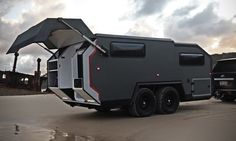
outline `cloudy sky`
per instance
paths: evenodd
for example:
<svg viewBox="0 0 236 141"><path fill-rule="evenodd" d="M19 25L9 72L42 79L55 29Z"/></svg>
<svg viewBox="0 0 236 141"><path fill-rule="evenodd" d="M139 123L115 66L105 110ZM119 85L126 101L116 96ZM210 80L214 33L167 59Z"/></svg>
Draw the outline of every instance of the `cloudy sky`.
<svg viewBox="0 0 236 141"><path fill-rule="evenodd" d="M197 43L210 54L216 53L231 52L236 52L236 0L46 0L0 0L0 70L11 70L14 58L13 54L7 55L5 54L17 36L19 34L46 18L51 17L78 18L82 19L94 33L100 33L128 35L143 36L163 38L170 38L178 42L192 42ZM38 57L42 58L42 70L44 74L46 71L46 60L51 56L48 52L34 45L31 45L21 50L17 67L17 71L32 74L36 68L36 61Z"/></svg>

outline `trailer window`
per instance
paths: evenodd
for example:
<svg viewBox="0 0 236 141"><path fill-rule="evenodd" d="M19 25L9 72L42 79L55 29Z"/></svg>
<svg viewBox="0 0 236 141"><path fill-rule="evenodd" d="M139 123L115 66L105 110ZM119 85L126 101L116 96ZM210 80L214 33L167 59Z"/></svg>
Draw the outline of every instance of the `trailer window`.
<svg viewBox="0 0 236 141"><path fill-rule="evenodd" d="M179 64L181 65L196 66L200 65L204 65L204 55L199 53L181 53L179 56Z"/></svg>
<svg viewBox="0 0 236 141"><path fill-rule="evenodd" d="M140 43L123 43L113 42L112 44L111 42L110 50L111 56L116 57L144 57L145 55L145 45Z"/></svg>

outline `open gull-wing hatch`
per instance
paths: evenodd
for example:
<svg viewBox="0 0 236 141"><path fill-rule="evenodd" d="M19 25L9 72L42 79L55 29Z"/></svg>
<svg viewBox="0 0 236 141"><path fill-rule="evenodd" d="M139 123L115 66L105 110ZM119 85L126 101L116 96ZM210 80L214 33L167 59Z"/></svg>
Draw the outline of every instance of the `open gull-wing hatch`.
<svg viewBox="0 0 236 141"><path fill-rule="evenodd" d="M72 19L52 18L48 18L33 27L32 27L23 33L18 36L6 54L18 52L20 49L30 44L35 43L43 43L49 49L56 49L65 47L74 44L89 40L91 43L91 40L95 39L95 36L81 19Z"/></svg>

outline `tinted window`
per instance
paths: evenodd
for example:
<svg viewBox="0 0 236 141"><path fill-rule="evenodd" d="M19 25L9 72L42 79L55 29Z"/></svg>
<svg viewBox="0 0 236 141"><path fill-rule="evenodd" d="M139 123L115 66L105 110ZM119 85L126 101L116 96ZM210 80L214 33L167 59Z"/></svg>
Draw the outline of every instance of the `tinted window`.
<svg viewBox="0 0 236 141"><path fill-rule="evenodd" d="M115 42L111 43L111 45L110 50L111 56L118 57L144 57L145 55L145 45L140 43L122 43Z"/></svg>
<svg viewBox="0 0 236 141"><path fill-rule="evenodd" d="M196 65L204 65L204 55L202 54L186 53L181 53L179 57L179 64L182 65L187 65L191 66Z"/></svg>
<svg viewBox="0 0 236 141"><path fill-rule="evenodd" d="M214 66L213 71L214 72L236 72L236 60L230 60L228 61L222 61L216 62L218 63Z"/></svg>

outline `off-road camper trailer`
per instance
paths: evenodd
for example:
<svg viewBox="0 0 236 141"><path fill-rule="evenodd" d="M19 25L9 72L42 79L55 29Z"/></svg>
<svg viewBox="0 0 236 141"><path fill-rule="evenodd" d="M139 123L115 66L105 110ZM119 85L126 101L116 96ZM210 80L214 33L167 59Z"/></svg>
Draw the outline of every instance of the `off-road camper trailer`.
<svg viewBox="0 0 236 141"><path fill-rule="evenodd" d="M191 44L177 43L169 39L150 38L142 37L124 36L101 34L93 34L81 19L57 19L51 18L45 20L21 34L15 41L7 53L13 53L18 51L19 49L32 43L42 43L49 49L58 49L48 61L48 85L51 90L66 103L72 106L82 106L99 110L108 110L121 107L129 109L130 113L136 116L148 116L152 114L156 111L160 113L172 113L176 111L180 102L185 101L208 99L211 97L210 87L211 57L200 47L196 44Z"/></svg>

